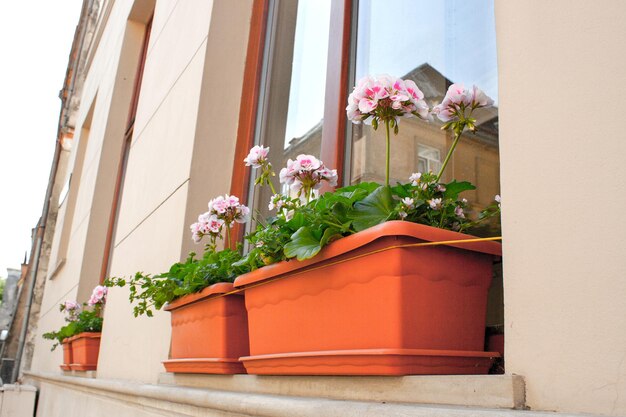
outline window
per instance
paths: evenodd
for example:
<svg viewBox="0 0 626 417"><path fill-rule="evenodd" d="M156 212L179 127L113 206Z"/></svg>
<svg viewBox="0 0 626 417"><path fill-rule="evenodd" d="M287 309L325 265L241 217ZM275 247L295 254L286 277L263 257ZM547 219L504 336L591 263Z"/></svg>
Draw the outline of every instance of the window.
<svg viewBox="0 0 626 417"><path fill-rule="evenodd" d="M249 190L247 203L266 216L269 190L252 187L241 161L253 143L271 147L271 162L278 172L285 161L301 153L319 154L328 167L338 169L341 182L346 185L366 181L384 182L385 142L383 128L376 132L369 126L348 124L345 110L348 95L357 79L365 75L387 74L417 82L431 108L442 100L449 86L454 83L476 84L495 100L494 108L476 110L478 132L474 135L465 134L443 177L443 181L466 180L477 186L477 190L463 193L473 207L473 218L499 194L498 94L494 6L493 0L346 0L317 1L313 0L261 0L254 3L244 90L255 93L243 95L231 194L240 195L243 190ZM412 118L401 120L399 135L392 137L392 181L407 182L412 172L438 171L453 139L452 134L441 130L442 123L436 120L429 123ZM503 325L503 297L501 265L496 265L487 314L487 326L500 332ZM472 232L480 236L497 236L501 233L497 225L489 224ZM308 40L312 32L317 40L313 48ZM322 57L322 46L326 46L327 58ZM316 4L315 12L310 12L311 3Z"/></svg>
<svg viewBox="0 0 626 417"><path fill-rule="evenodd" d="M255 143L271 147L270 160L276 171L301 153L319 155L322 137L325 97L325 91L330 21L330 0L300 0L298 1L269 1L266 31L266 41L261 79L261 91L259 99ZM253 207L265 216L269 215L267 204L271 195L271 189L253 189ZM284 191L276 186L278 192Z"/></svg>
<svg viewBox="0 0 626 417"><path fill-rule="evenodd" d="M442 162L439 149L417 143L417 148L418 156L416 171L419 172L438 172L441 167Z"/></svg>
<svg viewBox="0 0 626 417"><path fill-rule="evenodd" d="M374 131L371 126L346 124L345 105L354 81L365 75L388 74L415 81L423 92L429 105L433 106L442 100L449 86L454 83L476 84L497 102L493 108L476 110L478 131L475 135L465 134L443 177L443 181L466 180L476 185L479 191L466 192L464 196L471 202L475 217L499 192L499 172L497 82L494 5L492 0L479 0L469 3L458 0L362 0L358 1L328 0L323 1L307 0L292 1L266 0L267 14L258 100L253 142L243 142L245 147L254 143L272 147L271 162L277 171L285 165L285 161L301 153L320 155L328 167L339 169L344 184L372 181L384 182L384 129ZM453 139L451 132L441 130L442 123L436 119L430 123L413 118L401 120L399 134L392 138L391 182L406 182L411 173L421 171L438 171ZM268 202L270 191L250 188L252 207L267 215L267 208L260 202ZM384 24L399 20L407 24ZM493 235L499 231L489 230L484 233Z"/></svg>
<svg viewBox="0 0 626 417"><path fill-rule="evenodd" d="M66 198L70 187L72 174L70 173L68 178L60 192L58 206L61 207L65 201Z"/></svg>
<svg viewBox="0 0 626 417"><path fill-rule="evenodd" d="M444 182L454 179L471 181L481 191L480 199L476 191L464 193L473 206L474 215L492 202L495 195L499 193L499 178L497 88L497 70L493 0L467 2L456 0L391 0L383 2L375 0L359 0L356 13L356 23L352 69L355 80L367 75L387 74L414 81L423 92L427 102L431 107L441 101L451 83L476 84L497 102L494 107L474 112L478 120L477 135L465 133L443 177ZM451 133L440 129L443 123L436 119L430 122L412 118L401 120L399 134L391 138L391 182L406 182L412 172L439 172L442 156L446 155L453 138ZM351 183L363 181L384 181L384 129L375 130L370 126L348 126L351 154L346 158L351 167ZM379 24L396 20L400 15L406 24Z"/></svg>

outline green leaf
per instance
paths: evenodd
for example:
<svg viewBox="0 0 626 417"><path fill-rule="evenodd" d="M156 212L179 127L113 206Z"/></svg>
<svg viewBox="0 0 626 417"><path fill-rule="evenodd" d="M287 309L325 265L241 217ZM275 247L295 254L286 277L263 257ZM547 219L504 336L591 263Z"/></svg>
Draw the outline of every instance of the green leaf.
<svg viewBox="0 0 626 417"><path fill-rule="evenodd" d="M291 241L285 245L284 250L285 255L289 258L295 257L299 260L309 259L315 256L321 249L321 244L320 239L316 238L313 232L310 228L303 226L294 233L291 237Z"/></svg>
<svg viewBox="0 0 626 417"><path fill-rule="evenodd" d="M292 219L287 222L286 226L293 230L297 230L302 227L306 224L306 220L304 216L301 212L296 212Z"/></svg>
<svg viewBox="0 0 626 417"><path fill-rule="evenodd" d="M459 194L464 191L477 189L476 187L470 183L466 181L458 182L454 180L450 183L446 184L446 190L444 193L444 197L449 198L453 200L457 199Z"/></svg>
<svg viewBox="0 0 626 417"><path fill-rule="evenodd" d="M352 218L354 229L358 232L386 221L392 215L394 203L390 188L381 186L364 199L356 203L350 214L350 218Z"/></svg>
<svg viewBox="0 0 626 417"><path fill-rule="evenodd" d="M410 197L411 195L410 191L411 185L409 184L404 184L398 183L397 185L391 188L393 195L395 195L401 198Z"/></svg>
<svg viewBox="0 0 626 417"><path fill-rule="evenodd" d="M320 241L320 243L321 247L325 246L334 238L338 238L342 237L340 230L334 227L328 227L324 232Z"/></svg>

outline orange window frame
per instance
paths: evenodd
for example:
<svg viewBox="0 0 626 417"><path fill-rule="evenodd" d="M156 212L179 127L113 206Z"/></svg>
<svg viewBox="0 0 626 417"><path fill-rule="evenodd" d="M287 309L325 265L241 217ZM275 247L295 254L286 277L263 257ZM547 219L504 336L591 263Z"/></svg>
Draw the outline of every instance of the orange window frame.
<svg viewBox="0 0 626 417"><path fill-rule="evenodd" d="M332 0L331 7L329 45L325 94L324 117L320 157L329 166L336 167L339 174L339 184L343 183L346 124L345 108L348 95L348 90L352 20L354 0ZM263 62L270 0L256 0L253 5L245 66L233 168L230 191L231 195L238 195L244 204L248 204L248 194L251 178L251 172L242 162L254 142L257 119ZM233 234L242 240L244 228L238 225Z"/></svg>

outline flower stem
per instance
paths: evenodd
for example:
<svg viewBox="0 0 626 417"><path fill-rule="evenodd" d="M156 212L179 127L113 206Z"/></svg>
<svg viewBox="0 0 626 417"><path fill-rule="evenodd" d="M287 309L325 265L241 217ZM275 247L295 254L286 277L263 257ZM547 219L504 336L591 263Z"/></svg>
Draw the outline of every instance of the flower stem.
<svg viewBox="0 0 626 417"><path fill-rule="evenodd" d="M268 178L268 183L272 192L273 195L277 194L274 187L272 182L271 179Z"/></svg>
<svg viewBox="0 0 626 417"><path fill-rule="evenodd" d="M437 176L436 181L438 183L440 179L457 145L462 133L462 130L455 132L455 138L451 147L447 155Z"/></svg>
<svg viewBox="0 0 626 417"><path fill-rule="evenodd" d="M386 180L385 185L389 187L390 169L390 120L386 118L385 122L386 132Z"/></svg>
<svg viewBox="0 0 626 417"><path fill-rule="evenodd" d="M231 239L230 224L228 223L225 224L226 228L226 240L225 245L227 249L230 249L231 247Z"/></svg>
<svg viewBox="0 0 626 417"><path fill-rule="evenodd" d="M272 165L268 162L263 166L262 179L262 183L267 182L268 186L269 185L272 192L275 196L276 192L275 189L271 180L271 177L275 175L274 174L272 170Z"/></svg>

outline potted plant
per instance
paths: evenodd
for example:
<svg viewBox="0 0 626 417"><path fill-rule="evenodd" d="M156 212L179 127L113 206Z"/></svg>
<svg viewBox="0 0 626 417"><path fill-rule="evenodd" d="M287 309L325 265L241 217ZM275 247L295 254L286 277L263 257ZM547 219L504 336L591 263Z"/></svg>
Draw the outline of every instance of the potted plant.
<svg viewBox="0 0 626 417"><path fill-rule="evenodd" d="M439 183L440 178L463 132L476 130L475 109L491 105L492 101L476 87L470 91L457 84L451 85L443 102L430 112L418 87L412 82L385 76L377 78L366 77L358 83L349 99L348 116L354 122L385 126L387 143L386 181L384 185L365 183L339 189L314 199L314 191L324 181L336 183L336 173L311 155L300 155L280 172L280 181L291 188L291 196L273 195L270 205L278 214L247 237L254 247L239 264L247 264L253 271L236 278L235 287L244 291L249 324L250 356L241 358L249 374L374 374L378 375L487 373L496 352L483 352L487 295L491 280L493 259L501 255L501 244L462 233L479 221L498 214L499 201L484 210L479 220L472 221L464 215L469 203L458 194L475 188L468 182ZM434 114L445 122L443 129L454 131L455 138L439 173L414 173L407 184L389 185L389 152L392 130L398 134L400 118L414 116L427 119ZM253 167L262 170L255 184L271 186L272 169L265 154Z"/></svg>
<svg viewBox="0 0 626 417"><path fill-rule="evenodd" d="M249 209L240 203L237 197L226 195L217 197L209 202L209 210L199 216L198 221L191 226L192 238L197 244L206 236L209 240L202 257L197 259L194 252L184 262L176 263L166 272L155 275L138 272L128 280L121 278L110 278L104 282L109 286L130 286L130 302L135 302L134 315L153 315L153 310L163 308L171 313L171 346L169 359L162 363L168 372L225 374L246 373L238 357L249 355L247 316L242 293L233 293L232 281L240 274L249 271L246 266L235 266L236 262L241 259L240 248L232 249L230 230L235 222L245 222L249 215ZM224 240L225 249L217 251L218 240Z"/></svg>
<svg viewBox="0 0 626 417"><path fill-rule="evenodd" d="M61 369L66 371L71 370L85 371L90 370L96 370L99 351L100 339L103 321L101 313L106 299L106 287L96 286L88 303L81 305L74 301L66 301L60 305L60 311L67 313L65 319L67 324L56 331L43 334L43 338L57 341L52 347L53 351L60 343L63 347L64 357Z"/></svg>

